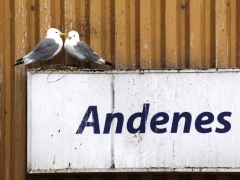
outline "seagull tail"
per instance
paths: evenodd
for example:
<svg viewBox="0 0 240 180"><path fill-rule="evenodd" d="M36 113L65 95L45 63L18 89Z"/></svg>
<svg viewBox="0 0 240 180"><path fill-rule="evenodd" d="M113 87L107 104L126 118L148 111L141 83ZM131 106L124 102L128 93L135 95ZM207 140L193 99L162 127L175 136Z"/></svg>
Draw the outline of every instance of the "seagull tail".
<svg viewBox="0 0 240 180"><path fill-rule="evenodd" d="M103 64L111 66L113 66L113 64L101 58L96 61L94 62L98 64Z"/></svg>
<svg viewBox="0 0 240 180"><path fill-rule="evenodd" d="M105 61L105 64L111 66L113 66L113 64L107 61Z"/></svg>
<svg viewBox="0 0 240 180"><path fill-rule="evenodd" d="M20 60L19 58L13 66L18 66L16 65L24 64L24 62L23 58L20 58Z"/></svg>

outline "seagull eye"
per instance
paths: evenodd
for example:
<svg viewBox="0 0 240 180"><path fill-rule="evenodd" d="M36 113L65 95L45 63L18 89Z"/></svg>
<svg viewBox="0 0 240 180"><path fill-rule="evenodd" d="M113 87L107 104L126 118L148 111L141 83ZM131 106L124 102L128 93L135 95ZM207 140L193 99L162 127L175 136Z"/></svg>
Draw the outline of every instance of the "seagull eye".
<svg viewBox="0 0 240 180"><path fill-rule="evenodd" d="M56 31L55 33L57 33Z"/></svg>
<svg viewBox="0 0 240 180"><path fill-rule="evenodd" d="M76 35L72 36L75 37L75 36Z"/></svg>

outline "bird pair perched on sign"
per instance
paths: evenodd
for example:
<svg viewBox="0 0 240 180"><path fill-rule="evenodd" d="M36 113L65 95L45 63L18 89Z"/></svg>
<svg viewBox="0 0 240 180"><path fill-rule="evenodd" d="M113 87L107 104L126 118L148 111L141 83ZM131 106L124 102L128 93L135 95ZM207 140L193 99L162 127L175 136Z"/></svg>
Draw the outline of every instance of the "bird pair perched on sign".
<svg viewBox="0 0 240 180"><path fill-rule="evenodd" d="M61 33L58 29L52 28L51 28L47 31L47 35L45 39L38 43L34 49L25 56L16 61L17 62L13 65L16 66L22 64L24 65L40 61L46 61L49 66L50 63L50 59L57 55L61 50L63 45L63 42L60 36L65 35L67 35L65 33ZM81 41L80 40L78 32L74 31L70 31L64 44L64 47L67 53L78 60L80 62L93 62L99 64L105 64L111 66L113 65L111 63L104 60L85 43Z"/></svg>

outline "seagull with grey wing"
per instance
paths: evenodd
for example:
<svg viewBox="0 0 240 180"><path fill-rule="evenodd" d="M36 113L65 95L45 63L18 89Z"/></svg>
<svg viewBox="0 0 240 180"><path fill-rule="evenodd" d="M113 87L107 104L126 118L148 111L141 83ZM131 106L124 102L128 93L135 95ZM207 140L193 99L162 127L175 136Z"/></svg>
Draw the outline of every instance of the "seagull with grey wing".
<svg viewBox="0 0 240 180"><path fill-rule="evenodd" d="M81 41L80 40L78 32L74 31L70 31L67 38L66 39L64 45L64 47L67 53L78 60L78 62L83 62L81 61L88 62L93 62L97 64L105 64L111 66L113 65L109 62L103 59L86 44L85 42Z"/></svg>
<svg viewBox="0 0 240 180"><path fill-rule="evenodd" d="M58 29L53 28L49 28L51 29L48 29L46 38L39 42L34 49L25 56L16 61L17 62L13 65L16 66L22 64L24 65L29 64L34 62L45 61L46 61L47 65L51 64L50 63L50 59L57 55L60 51L62 49L63 43L62 38L59 36L66 35L65 33L61 33Z"/></svg>

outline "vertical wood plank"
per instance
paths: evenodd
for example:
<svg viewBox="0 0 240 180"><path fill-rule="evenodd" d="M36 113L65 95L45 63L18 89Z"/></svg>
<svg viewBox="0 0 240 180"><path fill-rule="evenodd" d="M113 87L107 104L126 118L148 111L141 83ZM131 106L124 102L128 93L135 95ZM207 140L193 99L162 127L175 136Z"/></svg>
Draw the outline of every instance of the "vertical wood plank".
<svg viewBox="0 0 240 180"><path fill-rule="evenodd" d="M29 49L26 51L28 52L32 50L34 50L33 49L41 39L40 38L40 27L41 27L39 23L39 18L40 12L39 1L34 0L30 0L30 7L28 7L29 13L28 23L29 25L28 31L29 39L28 37L29 43ZM45 63L36 62L28 65L27 64L28 68L34 68L39 67Z"/></svg>
<svg viewBox="0 0 240 180"><path fill-rule="evenodd" d="M113 11L114 5L112 0L105 0L105 4L103 4L102 9L104 12L105 10L105 31L103 31L103 36L105 43L102 43L101 45L104 53L105 53L102 58L104 58L106 61L111 62L113 61L114 53L112 46L112 45L114 41L114 31L112 30L114 22L112 19L114 16ZM102 67L105 69L111 69L111 67L103 65ZM103 17L104 19L104 16Z"/></svg>
<svg viewBox="0 0 240 180"><path fill-rule="evenodd" d="M155 67L153 68L160 68L161 66L161 51L162 47L161 44L162 46L161 39L161 30L162 32L161 25L162 27L161 22L162 24L161 19L162 10L161 7L161 2L160 0L156 0L154 3L154 7L153 8L155 12L155 59L153 59Z"/></svg>
<svg viewBox="0 0 240 180"><path fill-rule="evenodd" d="M156 174L152 175L152 176L151 180L167 180L168 175L167 174L163 174L159 175L160 174Z"/></svg>
<svg viewBox="0 0 240 180"><path fill-rule="evenodd" d="M231 42L230 47L231 45L230 54L231 54L230 57L231 61L230 62L230 67L232 68L237 67L237 17L236 19L237 11L237 0L231 0L229 5L230 7L230 16L231 32L230 30L231 34L230 33Z"/></svg>
<svg viewBox="0 0 240 180"><path fill-rule="evenodd" d="M139 63L140 51L140 46L139 48L140 40L140 2L135 0L136 1L130 1L129 4L129 37L128 35L129 41L129 58L127 61L127 67L130 69L135 69L138 67L140 67Z"/></svg>
<svg viewBox="0 0 240 180"><path fill-rule="evenodd" d="M13 1L9 2L5 1L4 5L5 11L2 11L5 13L3 17L5 22L3 23L5 27L3 29L5 30L4 35L5 38L3 38L4 42L4 48L0 48L5 50L4 51L4 59L5 59L3 68L4 68L4 94L5 99L4 126L4 136L3 136L5 141L4 146L4 167L5 179L9 179L13 177L13 161L12 154L14 153L12 149L12 137L13 127L12 129L13 121L13 99L14 75L14 70L12 66L15 61L15 54L14 56L15 49L14 44L13 23L13 16L11 16L11 10L14 6L14 2Z"/></svg>
<svg viewBox="0 0 240 180"><path fill-rule="evenodd" d="M204 38L205 36L204 43L204 51L203 55L204 66L206 68L210 68L211 66L211 35L210 30L211 32L211 18L214 18L212 17L211 16L211 9L212 11L211 5L211 1L204 1L204 8L203 6L204 12L203 17L204 21L204 25L203 23L204 29Z"/></svg>
<svg viewBox="0 0 240 180"><path fill-rule="evenodd" d="M167 180L178 180L179 179L179 175L177 174L168 174L167 176Z"/></svg>
<svg viewBox="0 0 240 180"><path fill-rule="evenodd" d="M140 3L140 10L141 8L140 15L140 68L142 68L147 69L152 67L152 61L150 60L154 59L155 55L153 51L154 45L152 41L153 36L152 32L154 28L152 20L153 17L150 15L153 13L151 3L152 5L153 1L147 0L141 0Z"/></svg>
<svg viewBox="0 0 240 180"><path fill-rule="evenodd" d="M76 11L74 10L76 10L76 6L75 5L76 1L74 0L67 0L65 1L64 2L64 11L65 17L64 22L65 28L64 28L66 32L68 32L72 30L76 30L76 19L77 17L75 15Z"/></svg>
<svg viewBox="0 0 240 180"><path fill-rule="evenodd" d="M151 23L150 28L151 34L150 38L151 36L150 42L151 40L150 48L151 46L151 54L152 58L147 60L148 63L146 64L147 63L142 64L144 65L144 68L152 68L152 69L156 68L156 42L157 44L156 37L156 30L157 32L156 25L156 5L155 1L151 1L149 2L150 4L150 15L151 15L150 17L151 21L150 21Z"/></svg>
<svg viewBox="0 0 240 180"><path fill-rule="evenodd" d="M230 62L231 42L230 29L231 31L230 18L230 0L220 0L216 1L216 67L221 68L225 68L230 67Z"/></svg>
<svg viewBox="0 0 240 180"><path fill-rule="evenodd" d="M179 174L178 176L178 180L192 180L190 178L192 177L188 174Z"/></svg>
<svg viewBox="0 0 240 180"><path fill-rule="evenodd" d="M61 14L65 13L63 11L63 3L61 1L57 0L51 0L50 3L50 7L51 23L51 27L59 29L61 31L63 31L64 30L63 19L64 16Z"/></svg>
<svg viewBox="0 0 240 180"><path fill-rule="evenodd" d="M204 36L203 32L205 31L201 30L204 28L202 21L203 1L201 0L196 0L193 2L192 0L190 3L190 68L199 68L203 66L203 50Z"/></svg>
<svg viewBox="0 0 240 180"><path fill-rule="evenodd" d="M128 175L124 174L121 174L117 175L115 179L118 180L127 180L131 178L127 178L131 175Z"/></svg>
<svg viewBox="0 0 240 180"><path fill-rule="evenodd" d="M33 49L39 41L38 32L38 19L36 18L37 14L37 10L38 12L39 10L35 2L35 0L31 0L30 3L30 7L28 7L29 16L28 20L29 20L28 22L29 26L28 30L29 36L28 40L29 46L29 51ZM33 66L35 65L31 66L31 69Z"/></svg>
<svg viewBox="0 0 240 180"><path fill-rule="evenodd" d="M18 66L14 68L15 72L15 76L14 83L15 81L14 92L14 96L13 127L13 135L12 139L13 147L12 159L13 171L13 180L20 180L25 179L26 171L26 66ZM27 53L28 45L28 39L27 26L28 28L27 19L27 15L29 3L24 0L14 0L14 35L15 39L14 43L15 55L14 59L19 59L17 58L22 57Z"/></svg>
<svg viewBox="0 0 240 180"><path fill-rule="evenodd" d="M199 174L195 175L197 174L192 174L194 175L190 175L190 180L203 180L204 178L204 176Z"/></svg>
<svg viewBox="0 0 240 180"><path fill-rule="evenodd" d="M12 152L11 141L12 135L11 137L12 131L12 95L11 97L12 89L12 75L13 71L12 67L13 61L11 60L13 49L11 49L12 31L11 26L11 22L12 18L10 14L10 10L12 3L10 2L0 0L0 32L3 38L0 39L0 102L0 111L1 115L0 120L0 179L8 179L12 178L13 173L12 166L12 157L11 159Z"/></svg>
<svg viewBox="0 0 240 180"><path fill-rule="evenodd" d="M106 54L105 49L105 48L101 46L105 46L105 40L104 36L105 28L105 9L103 9L103 7L105 4L105 0L101 1L102 0L90 0L90 44L89 44L92 49L100 56L104 59ZM94 69L99 68L104 68L100 66L102 65L98 65L91 62L90 67Z"/></svg>
<svg viewBox="0 0 240 180"><path fill-rule="evenodd" d="M127 68L127 61L129 58L128 36L127 17L128 17L129 9L127 6L128 6L129 1L127 0L116 0L115 3L115 62L115 68L118 69L123 69Z"/></svg>
<svg viewBox="0 0 240 180"><path fill-rule="evenodd" d="M189 68L190 66L190 4L191 0L185 0L186 5L185 6L186 10L185 11L185 18L186 16L185 23L185 48L186 52L185 57L185 68Z"/></svg>
<svg viewBox="0 0 240 180"><path fill-rule="evenodd" d="M228 178L230 180L239 180L239 175L229 175Z"/></svg>
<svg viewBox="0 0 240 180"><path fill-rule="evenodd" d="M216 5L215 0L210 0L210 10L211 8L210 13L210 38L211 36L210 41L210 67L212 68L216 67Z"/></svg>
<svg viewBox="0 0 240 180"><path fill-rule="evenodd" d="M89 178L89 180L102 180L102 175L90 175Z"/></svg>
<svg viewBox="0 0 240 180"><path fill-rule="evenodd" d="M161 50L160 48L161 55L160 68L165 68L166 66L166 16L165 18L166 12L165 14L166 10L166 1L160 1L160 22L161 20L160 29L160 38L161 36L160 42ZM158 51L158 50L159 49L155 50Z"/></svg>
<svg viewBox="0 0 240 180"><path fill-rule="evenodd" d="M179 66L179 22L179 9L180 5L179 0L170 0L166 1L166 14L165 18L166 18L165 22L166 26L166 68L178 68Z"/></svg>
<svg viewBox="0 0 240 180"><path fill-rule="evenodd" d="M189 5L187 4L186 0L181 0L180 15L180 21L179 25L180 30L179 34L180 32L180 52L179 57L180 55L179 59L180 63L179 61L179 68L185 68L186 66L186 48L187 50L186 45L187 39L186 35L186 31L188 31L186 24L187 23L186 20L187 19L186 16L188 12L186 12L190 9L188 9Z"/></svg>
<svg viewBox="0 0 240 180"><path fill-rule="evenodd" d="M216 174L216 179L219 180L229 180L229 175L223 174L220 175L219 173L217 176Z"/></svg>
<svg viewBox="0 0 240 180"><path fill-rule="evenodd" d="M90 43L90 9L89 4L90 4L89 0L80 0L78 1L79 11L79 21L77 21L78 27L77 25L77 29L79 33L80 35L81 33L81 40L88 44Z"/></svg>
<svg viewBox="0 0 240 180"><path fill-rule="evenodd" d="M38 5L39 7L39 14L38 18L39 24L38 22L39 28L38 26L39 30L39 36L40 36L39 40L41 40L46 37L46 33L49 28L51 28L51 24L52 20L51 15L51 1L47 0L40 0Z"/></svg>
<svg viewBox="0 0 240 180"><path fill-rule="evenodd" d="M240 13L239 9L240 5L240 0L237 0L236 3L237 8L238 6L236 14L236 25L237 23L236 28L236 39L240 39ZM236 62L237 67L239 67L240 63L240 41L237 41L236 49L237 53Z"/></svg>
<svg viewBox="0 0 240 180"><path fill-rule="evenodd" d="M4 48L5 44L5 38L1 38L3 39L0 39L0 179L6 179L6 178L10 173L5 167L5 149L7 149L7 147L5 147L5 127L6 129L5 120L5 87L4 76L5 68L4 64L5 54ZM5 22L5 1L1 0L0 1L0 17L2 17L2 19L0 19L0 32L1 34L5 34L5 26L4 28Z"/></svg>
<svg viewBox="0 0 240 180"><path fill-rule="evenodd" d="M65 176L64 180L77 180L77 177L75 176L68 175L70 176ZM81 177L81 179L82 179L82 178Z"/></svg>

